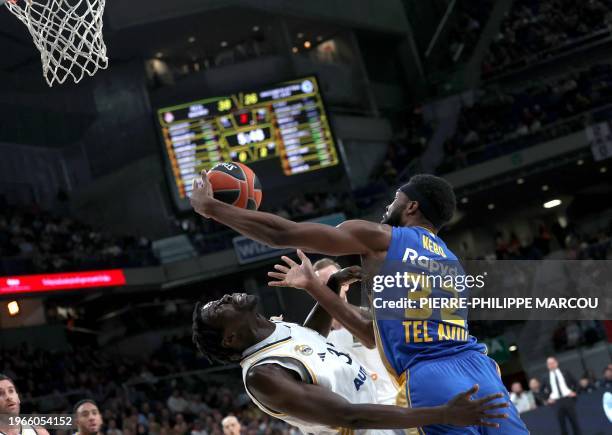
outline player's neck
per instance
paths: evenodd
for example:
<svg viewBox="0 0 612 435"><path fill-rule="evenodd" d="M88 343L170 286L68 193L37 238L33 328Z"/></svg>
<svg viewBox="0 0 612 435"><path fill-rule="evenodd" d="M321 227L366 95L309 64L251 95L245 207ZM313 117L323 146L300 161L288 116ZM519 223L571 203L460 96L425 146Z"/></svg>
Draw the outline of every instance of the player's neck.
<svg viewBox="0 0 612 435"><path fill-rule="evenodd" d="M432 224L427 221L417 220L411 222L407 222L405 226L408 227L418 227L422 228L435 235L437 235L438 232Z"/></svg>
<svg viewBox="0 0 612 435"><path fill-rule="evenodd" d="M272 322L265 318L261 316L257 316L255 319L255 324L253 329L254 342L250 345L253 345L262 341L269 337L276 329L276 325Z"/></svg>

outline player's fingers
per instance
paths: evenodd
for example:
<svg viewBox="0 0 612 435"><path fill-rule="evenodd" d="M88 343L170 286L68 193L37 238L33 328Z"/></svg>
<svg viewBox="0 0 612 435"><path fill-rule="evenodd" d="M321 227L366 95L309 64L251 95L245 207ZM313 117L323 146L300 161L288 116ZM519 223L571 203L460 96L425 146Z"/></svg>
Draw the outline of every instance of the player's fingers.
<svg viewBox="0 0 612 435"><path fill-rule="evenodd" d="M509 404L506 402L502 403L499 403L488 405L481 408L486 411L487 410L498 409L505 408L509 407Z"/></svg>
<svg viewBox="0 0 612 435"><path fill-rule="evenodd" d="M268 276L280 280L284 280L287 274L270 271L269 273L268 271Z"/></svg>
<svg viewBox="0 0 612 435"><path fill-rule="evenodd" d="M201 176L202 186L209 184L209 180L208 177L207 172L208 171L204 170L202 171L201 172Z"/></svg>
<svg viewBox="0 0 612 435"><path fill-rule="evenodd" d="M299 257L303 264L309 264L310 262L309 258L305 255L303 251L298 249L297 252L298 257Z"/></svg>
<svg viewBox="0 0 612 435"><path fill-rule="evenodd" d="M484 413L483 416L484 418L491 419L506 419L508 418L508 414L503 413L499 414L495 413L497 414L490 413L492 414L486 413Z"/></svg>
<svg viewBox="0 0 612 435"><path fill-rule="evenodd" d="M281 272L286 273L290 270L289 268L283 265L279 264L275 264L274 267L277 270Z"/></svg>
<svg viewBox="0 0 612 435"><path fill-rule="evenodd" d="M268 286L275 287L289 287L285 281L270 281L269 283L268 281Z"/></svg>
<svg viewBox="0 0 612 435"><path fill-rule="evenodd" d="M504 396L502 393L496 393L487 396L476 401L477 404L481 404L495 400L505 397Z"/></svg>
<svg viewBox="0 0 612 435"><path fill-rule="evenodd" d="M298 266L297 263L290 258L286 256L282 256L281 259L291 267Z"/></svg>
<svg viewBox="0 0 612 435"><path fill-rule="evenodd" d="M461 393L469 399L473 394L477 393L479 389L479 385L477 384L475 384L468 390L463 393Z"/></svg>
<svg viewBox="0 0 612 435"><path fill-rule="evenodd" d="M481 426L483 426L495 428L499 428L499 424L497 423L495 423L489 422L485 420L481 420L478 424Z"/></svg>

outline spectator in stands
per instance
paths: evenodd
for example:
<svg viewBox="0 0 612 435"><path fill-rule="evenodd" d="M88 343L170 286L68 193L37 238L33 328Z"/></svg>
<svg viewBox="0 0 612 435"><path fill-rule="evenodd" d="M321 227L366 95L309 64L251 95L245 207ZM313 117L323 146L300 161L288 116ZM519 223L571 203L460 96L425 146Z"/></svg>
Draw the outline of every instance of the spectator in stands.
<svg viewBox="0 0 612 435"><path fill-rule="evenodd" d="M103 422L98 406L92 399L85 399L75 403L73 415L74 413L77 430L76 435L102 435L101 429Z"/></svg>
<svg viewBox="0 0 612 435"><path fill-rule="evenodd" d="M548 395L542 388L541 382L536 378L532 378L529 382L529 388L534 398L534 403L535 401L536 406L545 406L548 396Z"/></svg>
<svg viewBox="0 0 612 435"><path fill-rule="evenodd" d="M116 420L115 419L111 419L108 424L108 428L106 432L106 435L123 435L123 433L117 426Z"/></svg>
<svg viewBox="0 0 612 435"><path fill-rule="evenodd" d="M570 372L560 369L557 359L551 355L546 362L549 373L544 381L547 389L550 393L547 403L551 405L556 404L557 408L557 417L563 433L567 433L567 421L568 419L575 435L580 435L581 433L576 414L575 402L576 392L576 383L575 379Z"/></svg>
<svg viewBox="0 0 612 435"><path fill-rule="evenodd" d="M186 434L188 431L188 426L182 414L178 413L175 417L175 425L173 426L173 430L175 434L180 435Z"/></svg>
<svg viewBox="0 0 612 435"><path fill-rule="evenodd" d="M197 418L194 422L193 427L190 433L190 435L208 435L208 432L204 429L202 421L198 419Z"/></svg>
<svg viewBox="0 0 612 435"><path fill-rule="evenodd" d="M521 382L514 382L511 386L510 398L512 402L520 413L526 412L536 408L535 399L531 391L524 391Z"/></svg>
<svg viewBox="0 0 612 435"><path fill-rule="evenodd" d="M589 393L595 391L597 387L596 386L591 380L588 376L584 376L579 380L578 385L579 383L578 390L578 394Z"/></svg>
<svg viewBox="0 0 612 435"><path fill-rule="evenodd" d="M188 403L179 390L175 389L172 394L173 395L167 399L167 405L171 412L177 413L181 413L187 411Z"/></svg>
<svg viewBox="0 0 612 435"><path fill-rule="evenodd" d="M242 427L239 421L236 417L232 415L227 415L222 421L223 435L240 435Z"/></svg>
<svg viewBox="0 0 612 435"><path fill-rule="evenodd" d="M603 377L601 384L602 387L608 390L612 390L612 365L608 365L604 370Z"/></svg>
<svg viewBox="0 0 612 435"><path fill-rule="evenodd" d="M203 412L211 411L210 410L210 409L202 400L202 396L199 394L195 394L192 399L188 404L188 411L193 414L195 415L199 415Z"/></svg>

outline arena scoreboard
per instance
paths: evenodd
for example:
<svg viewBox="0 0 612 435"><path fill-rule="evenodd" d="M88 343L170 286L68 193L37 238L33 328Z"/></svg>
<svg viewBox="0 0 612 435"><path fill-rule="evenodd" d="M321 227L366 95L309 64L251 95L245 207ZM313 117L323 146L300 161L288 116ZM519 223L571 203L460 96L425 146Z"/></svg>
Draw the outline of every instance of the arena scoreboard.
<svg viewBox="0 0 612 435"><path fill-rule="evenodd" d="M164 144L164 150L179 200L185 200L189 195L193 178L203 170L208 169L220 162L234 161L248 164L275 159L284 176L293 176L334 166L339 163L338 154L317 82L316 77L306 77L255 90L237 93L230 95L206 99L159 109L157 115Z"/></svg>

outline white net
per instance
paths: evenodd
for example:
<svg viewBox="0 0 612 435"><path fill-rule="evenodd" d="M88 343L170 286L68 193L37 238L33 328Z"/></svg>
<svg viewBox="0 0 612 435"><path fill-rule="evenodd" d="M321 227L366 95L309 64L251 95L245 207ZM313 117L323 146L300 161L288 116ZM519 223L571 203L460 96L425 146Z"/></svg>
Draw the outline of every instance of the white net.
<svg viewBox="0 0 612 435"><path fill-rule="evenodd" d="M103 27L103 14L106 0L6 0L6 7L26 25L41 56L44 77L49 85L63 84L70 76L76 84L86 75L92 76L100 69L105 69L109 65L102 33Z"/></svg>

